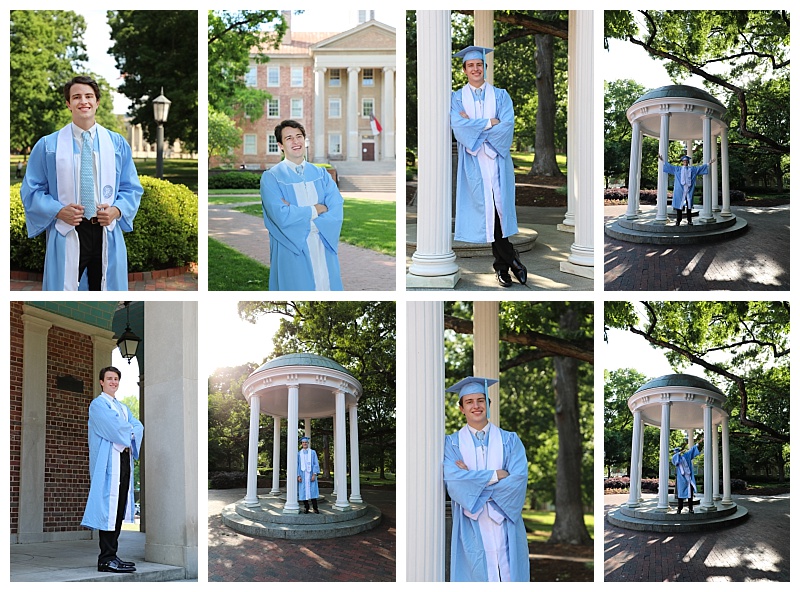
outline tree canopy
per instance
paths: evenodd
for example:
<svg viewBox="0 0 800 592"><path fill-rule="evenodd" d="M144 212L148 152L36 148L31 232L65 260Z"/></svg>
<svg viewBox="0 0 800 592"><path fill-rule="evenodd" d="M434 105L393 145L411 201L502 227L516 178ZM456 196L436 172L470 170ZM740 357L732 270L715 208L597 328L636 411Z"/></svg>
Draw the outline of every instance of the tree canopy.
<svg viewBox="0 0 800 592"><path fill-rule="evenodd" d="M57 130L72 120L63 93L64 84L76 75L89 75L99 83L102 97L96 115L98 122L113 130L121 130L120 122L112 115L112 103L107 82L88 71L86 49L83 39L86 29L84 17L72 11L32 10L11 10L10 15L10 78L9 82L10 146L11 151L28 153L38 139Z"/></svg>
<svg viewBox="0 0 800 592"><path fill-rule="evenodd" d="M676 84L693 74L701 77L707 90L727 105L726 122L730 127L731 170L740 177L732 179L740 185L771 181L782 189L784 175L788 173L790 140L789 131L789 42L790 24L789 13L785 11L698 11L688 10L665 11L643 10L637 12L623 11L605 11L605 40L620 39L640 47L654 59L662 62Z"/></svg>
<svg viewBox="0 0 800 592"><path fill-rule="evenodd" d="M118 90L131 101L130 112L132 123L141 125L148 140L154 143L157 133L152 101L163 92L171 102L168 121L164 126L164 138L169 143L179 140L192 150L197 150L198 128L198 62L197 39L198 13L194 10L127 10L123 11L108 11L107 16L113 43L107 52L115 58L117 67L122 74L123 81Z"/></svg>
<svg viewBox="0 0 800 592"><path fill-rule="evenodd" d="M742 470L765 464L776 467L779 475L783 475L789 452L789 307L789 302L658 302L646 301L637 309L631 302L607 302L605 308L605 326L626 330L640 336L653 347L664 351L669 362L677 373L694 363L705 370L706 377L728 395L726 409L731 415L731 437L748 464Z"/></svg>

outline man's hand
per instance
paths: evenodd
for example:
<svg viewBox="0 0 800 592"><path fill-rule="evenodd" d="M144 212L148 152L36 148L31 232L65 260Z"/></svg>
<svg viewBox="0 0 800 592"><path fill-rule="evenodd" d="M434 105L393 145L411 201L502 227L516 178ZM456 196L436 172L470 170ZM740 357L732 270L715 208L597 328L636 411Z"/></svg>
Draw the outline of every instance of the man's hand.
<svg viewBox="0 0 800 592"><path fill-rule="evenodd" d="M312 482L316 481L316 474L312 474L311 476L311 480Z"/></svg>
<svg viewBox="0 0 800 592"><path fill-rule="evenodd" d="M469 117L465 111L461 111L460 114L461 117L467 119L469 119Z"/></svg>
<svg viewBox="0 0 800 592"><path fill-rule="evenodd" d="M299 476L297 478L298 483L301 483L302 482L302 478L303 477Z"/></svg>
<svg viewBox="0 0 800 592"><path fill-rule="evenodd" d="M500 122L500 120L495 118L491 118L490 121L492 126L498 125Z"/></svg>
<svg viewBox="0 0 800 592"><path fill-rule="evenodd" d="M78 226L82 222L84 209L80 204L69 204L61 209L56 216L58 219L63 221L72 226Z"/></svg>
<svg viewBox="0 0 800 592"><path fill-rule="evenodd" d="M104 227L110 225L111 222L121 217L121 211L115 206L111 206L107 204L100 204L97 208L97 212L96 216L99 224Z"/></svg>
<svg viewBox="0 0 800 592"><path fill-rule="evenodd" d="M323 204L321 204L317 203L319 204L314 204L314 206L316 210L318 215L322 214L328 211L328 208Z"/></svg>
<svg viewBox="0 0 800 592"><path fill-rule="evenodd" d="M468 470L468 468L466 464L461 460L456 460L455 463L457 467L464 470Z"/></svg>
<svg viewBox="0 0 800 592"><path fill-rule="evenodd" d="M500 469L496 471L496 472L498 480L501 480L509 476L508 472L502 469Z"/></svg>

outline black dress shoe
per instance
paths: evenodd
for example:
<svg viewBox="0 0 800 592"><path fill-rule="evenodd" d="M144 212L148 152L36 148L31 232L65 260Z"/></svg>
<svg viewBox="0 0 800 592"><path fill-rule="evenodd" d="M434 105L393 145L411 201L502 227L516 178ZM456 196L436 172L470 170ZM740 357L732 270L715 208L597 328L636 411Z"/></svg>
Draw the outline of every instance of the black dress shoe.
<svg viewBox="0 0 800 592"><path fill-rule="evenodd" d="M116 557L116 561L121 565L127 567L133 567L135 566L135 562L131 562L122 560L118 557Z"/></svg>
<svg viewBox="0 0 800 592"><path fill-rule="evenodd" d="M511 270L514 274L520 284L526 284L527 278L527 270L520 260L517 252L515 250L515 257L512 261L510 266Z"/></svg>
<svg viewBox="0 0 800 592"><path fill-rule="evenodd" d="M98 571L101 572L126 573L131 573L136 571L136 569L133 565L127 566L122 565L116 558L109 562L100 564L98 566Z"/></svg>
<svg viewBox="0 0 800 592"><path fill-rule="evenodd" d="M508 270L496 270L496 274L499 284L503 287L509 287L513 284L510 276Z"/></svg>

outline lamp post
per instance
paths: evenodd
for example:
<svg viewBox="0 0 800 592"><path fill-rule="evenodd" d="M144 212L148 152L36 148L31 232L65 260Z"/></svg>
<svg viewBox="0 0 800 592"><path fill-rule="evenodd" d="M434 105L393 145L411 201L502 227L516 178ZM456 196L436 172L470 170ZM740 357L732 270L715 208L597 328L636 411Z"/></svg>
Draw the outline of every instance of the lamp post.
<svg viewBox="0 0 800 592"><path fill-rule="evenodd" d="M117 341L117 343L121 356L127 360L130 365L132 358L136 356L139 344L141 340L132 330L130 326L129 315L129 307L131 302L127 300L124 304L126 311L126 327L123 333Z"/></svg>
<svg viewBox="0 0 800 592"><path fill-rule="evenodd" d="M162 86L161 93L157 98L153 100L154 118L157 125L157 149L156 172L156 178L163 179L163 147L164 135L163 124L167 121L169 109L171 102L163 94L163 88Z"/></svg>

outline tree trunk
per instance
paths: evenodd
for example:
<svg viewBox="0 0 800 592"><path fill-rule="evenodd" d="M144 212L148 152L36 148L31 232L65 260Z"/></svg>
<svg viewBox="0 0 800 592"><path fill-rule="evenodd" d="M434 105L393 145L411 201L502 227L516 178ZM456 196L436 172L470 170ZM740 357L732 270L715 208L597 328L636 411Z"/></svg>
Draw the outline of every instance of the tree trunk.
<svg viewBox="0 0 800 592"><path fill-rule="evenodd" d="M579 420L578 382L577 378L578 362L575 358L553 357L555 373L554 383L555 397L555 416L559 445L556 470L556 493L555 497L556 515L549 543L577 544L584 545L592 544L592 540L586 528L583 517L581 468L582 453ZM562 333L578 330L579 320L574 311L570 310L563 314L559 322Z"/></svg>
<svg viewBox="0 0 800 592"><path fill-rule="evenodd" d="M536 80L536 88L538 99L535 136L535 151L534 160L529 175L536 175L556 177L565 177L556 164L555 143L555 126L556 100L554 86L554 72L553 39L551 35L535 34L537 71Z"/></svg>

